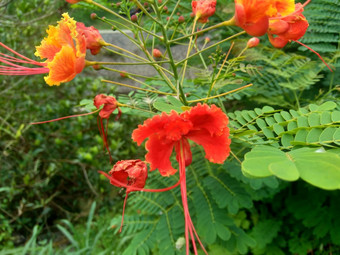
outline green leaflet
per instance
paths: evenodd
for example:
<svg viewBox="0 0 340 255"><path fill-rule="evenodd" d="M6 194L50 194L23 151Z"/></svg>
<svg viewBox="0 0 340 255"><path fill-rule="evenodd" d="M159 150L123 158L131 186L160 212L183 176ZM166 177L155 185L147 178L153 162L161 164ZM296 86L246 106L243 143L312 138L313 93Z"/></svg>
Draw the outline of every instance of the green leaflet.
<svg viewBox="0 0 340 255"><path fill-rule="evenodd" d="M340 111L336 110L337 104L331 100L320 105L311 104L305 108L301 108L297 111L293 110L285 111L276 110L270 107L266 106L260 109L237 111L228 114L230 121L229 125L231 129L230 133L233 140L245 142L251 145L259 145L270 144L281 149L291 149L297 146L318 146L337 147L340 143Z"/></svg>
<svg viewBox="0 0 340 255"><path fill-rule="evenodd" d="M294 181L300 178L317 187L329 190L340 189L340 156L338 152L327 151L321 148L303 148L290 151L286 153L278 149L271 146L256 146L253 150L245 155L245 159L242 164L242 170L247 176L260 177L265 177L273 175L287 181Z"/></svg>

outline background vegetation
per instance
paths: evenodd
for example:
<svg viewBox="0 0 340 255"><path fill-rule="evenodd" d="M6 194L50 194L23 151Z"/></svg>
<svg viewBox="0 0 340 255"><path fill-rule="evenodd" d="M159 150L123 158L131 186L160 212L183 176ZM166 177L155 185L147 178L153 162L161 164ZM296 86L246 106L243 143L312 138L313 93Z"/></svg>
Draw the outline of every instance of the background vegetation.
<svg viewBox="0 0 340 255"><path fill-rule="evenodd" d="M0 159L0 254L183 254L183 226L178 190L160 194L132 193L127 207L126 226L121 234L117 233L120 220L123 192L111 186L98 175L97 170L108 171L111 167L107 156L103 151L95 116L91 116L33 126L28 123L84 112L85 108L78 106L82 98L91 99L98 93L114 93L111 87L104 86L89 73L59 87L49 87L45 85L41 76L29 77L0 77L0 146L1 150ZM340 254L339 190L328 191L317 188L303 181L285 182L273 176L259 179L246 178L242 175L240 163L233 156L222 166L209 164L200 156L201 152L197 147L194 152L197 159L188 170L189 205L198 230L212 254ZM233 136L232 150L240 160L256 144L269 144L289 150L287 143L280 130L275 130L274 126L284 122L275 114L283 110L289 112L291 120L295 117L291 111L296 111L299 116L308 116L314 111L332 113L340 110L339 96L340 76L339 71L329 72L317 57L293 42L283 51L271 48L264 37L260 46L247 52L245 59L236 58L246 39L236 42L231 58L215 88L223 90L227 84L244 84L252 82L254 86L240 93L225 97L223 105L229 114ZM47 24L54 24L63 12L68 11L89 26L88 14L93 11L85 5L73 9L64 1L37 0L21 1L0 1L0 37L2 42L29 57L33 57L34 49L45 35ZM334 69L339 69L340 45L339 37L340 5L337 0L321 0L313 2L306 7L305 15L310 23L309 30L302 41L318 51ZM131 131L143 120L138 116L124 114L119 122L110 121L109 138L112 155L115 160L135 158L144 152L130 141ZM338 148L339 143L336 139L329 142L317 136L317 140L296 139L298 129L291 133L292 139L308 146L312 144ZM193 80L188 80L187 84L194 84L197 98L203 90L199 90L217 69L199 75ZM175 182L175 177L165 180L157 178L157 173L151 173L148 181L154 189ZM211 21L221 21L226 13L232 13L232 2L219 3L218 13ZM222 51L227 45L210 52L211 61L220 64ZM210 36L216 40L230 35L234 30L214 31ZM339 126L339 119L330 119L322 128ZM141 99L152 96L138 91L134 97ZM252 113L258 119L264 120L265 124L254 123ZM129 95L118 95L122 102L129 100ZM320 110L316 108L326 102L333 104ZM190 1L186 1L182 8L190 7ZM112 2L102 0L107 6Z"/></svg>

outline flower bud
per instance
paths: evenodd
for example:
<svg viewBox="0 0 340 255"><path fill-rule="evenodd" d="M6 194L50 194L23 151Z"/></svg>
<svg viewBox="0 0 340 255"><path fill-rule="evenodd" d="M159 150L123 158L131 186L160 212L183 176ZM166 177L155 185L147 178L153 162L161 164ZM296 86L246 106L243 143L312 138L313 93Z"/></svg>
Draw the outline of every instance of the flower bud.
<svg viewBox="0 0 340 255"><path fill-rule="evenodd" d="M153 57L156 58L161 58L162 56L162 54L160 50L156 49L154 49L153 52Z"/></svg>
<svg viewBox="0 0 340 255"><path fill-rule="evenodd" d="M95 13L91 13L90 17L93 21L94 20L97 18L97 14Z"/></svg>
<svg viewBox="0 0 340 255"><path fill-rule="evenodd" d="M250 48L256 47L259 43L260 42L259 38L255 37L254 37L250 39L249 39L247 43L247 47Z"/></svg>
<svg viewBox="0 0 340 255"><path fill-rule="evenodd" d="M94 68L92 69L98 70L102 69L102 66L97 64L92 66Z"/></svg>
<svg viewBox="0 0 340 255"><path fill-rule="evenodd" d="M209 43L210 42L210 38L209 37L205 37L205 43Z"/></svg>
<svg viewBox="0 0 340 255"><path fill-rule="evenodd" d="M121 73L120 71L120 76L123 78L127 78L128 76L126 71L122 71Z"/></svg>
<svg viewBox="0 0 340 255"><path fill-rule="evenodd" d="M185 18L183 16L179 16L178 21L180 23L181 23L185 22Z"/></svg>
<svg viewBox="0 0 340 255"><path fill-rule="evenodd" d="M131 21L133 22L137 22L138 18L135 14L131 16Z"/></svg>

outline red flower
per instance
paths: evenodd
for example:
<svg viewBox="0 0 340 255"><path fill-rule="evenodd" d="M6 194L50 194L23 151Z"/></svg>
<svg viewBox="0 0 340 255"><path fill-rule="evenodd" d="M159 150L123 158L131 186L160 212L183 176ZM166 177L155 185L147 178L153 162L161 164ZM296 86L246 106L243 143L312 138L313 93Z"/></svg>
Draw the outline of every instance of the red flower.
<svg viewBox="0 0 340 255"><path fill-rule="evenodd" d="M196 1L192 1L191 6L192 4L192 10L194 15L195 15L199 22L204 23L206 23L207 22L209 17L213 15L215 13L216 1L217 0L200 0Z"/></svg>
<svg viewBox="0 0 340 255"><path fill-rule="evenodd" d="M86 41L86 48L90 50L92 52L90 53L94 55L98 54L102 46L106 45L106 44L102 37L97 29L92 26L90 27L86 27L83 23L79 22L76 23L78 33L84 36Z"/></svg>
<svg viewBox="0 0 340 255"><path fill-rule="evenodd" d="M117 162L113 167L109 173L113 179L114 179L128 186L127 191L127 193L134 190L134 188L144 188L148 175L147 171L147 167L146 163L138 159L136 160L122 160ZM110 183L115 186L120 187L124 187L111 179Z"/></svg>
<svg viewBox="0 0 340 255"><path fill-rule="evenodd" d="M168 176L173 174L177 171L171 166L170 157L174 147L177 155L177 161L180 154L180 144L182 144L185 161L186 166L190 164L192 160L190 146L188 140L191 140L198 144L203 146L208 160L214 163L223 163L228 156L230 151L229 144L230 144L228 122L228 117L223 113L221 109L213 105L210 108L207 104L198 105L180 114L174 111L169 114L163 113L145 121L143 125L139 125L137 129L133 131L132 138L139 146L146 138L150 138L146 143L146 148L148 152L146 155L146 161L150 163L152 170L158 169L163 176Z"/></svg>
<svg viewBox="0 0 340 255"><path fill-rule="evenodd" d="M288 42L292 41L296 41L300 39L305 33L309 25L305 17L302 13L303 11L303 7L301 3L295 4L295 12L287 16L280 18L281 17L271 19L269 24L268 35L270 41L273 46L277 48L281 48L285 46Z"/></svg>
<svg viewBox="0 0 340 255"><path fill-rule="evenodd" d="M100 173L107 177L112 185L119 187L126 187L126 195L124 200L122 216L121 224L119 232L121 232L123 226L125 209L128 196L129 193L137 189L138 190L143 189L148 175L147 172L147 167L146 163L138 159L136 160L125 160L119 161L115 164L111 170L108 175L105 173L100 171Z"/></svg>
<svg viewBox="0 0 340 255"><path fill-rule="evenodd" d="M118 108L118 114L116 118L117 121L120 118L121 114L121 110L119 109L117 100L112 96L107 96L103 94L98 94L94 99L94 104L97 109L98 109L103 105L104 105L100 112L99 111L99 116L97 120L99 129L101 135L105 146L108 152L110 157L110 161L112 162L112 159L109 147L107 140L107 136L108 120L113 111L117 110ZM106 127L106 131L104 128L103 121L103 119L107 119Z"/></svg>
<svg viewBox="0 0 340 255"><path fill-rule="evenodd" d="M101 111L100 110L99 116L104 119L108 119L113 111L116 109L118 109L119 111L118 116L118 120L121 114L120 108L119 110L118 105L118 103L116 99L112 96L107 96L103 94L98 94L94 99L94 104L97 109L99 109L101 105L105 105L104 106Z"/></svg>

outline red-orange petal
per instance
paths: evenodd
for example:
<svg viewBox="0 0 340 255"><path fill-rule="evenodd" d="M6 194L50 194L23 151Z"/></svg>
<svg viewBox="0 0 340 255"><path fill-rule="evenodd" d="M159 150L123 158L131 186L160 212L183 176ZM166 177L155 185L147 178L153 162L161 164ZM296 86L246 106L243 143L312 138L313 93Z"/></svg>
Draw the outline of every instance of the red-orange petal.
<svg viewBox="0 0 340 255"><path fill-rule="evenodd" d="M145 146L148 152L145 157L147 162L150 163L150 171L152 171L156 169L158 169L161 175L165 176L169 176L174 174L178 171L172 167L171 164L170 157L172 153L175 142L164 139L164 137L161 137L156 134L150 137Z"/></svg>
<svg viewBox="0 0 340 255"><path fill-rule="evenodd" d="M206 154L205 156L210 162L222 164L226 159L229 155L230 151L230 144L231 140L229 138L229 129L226 127L220 135L211 135L207 130L203 130L191 131L186 137L191 140L203 147Z"/></svg>
<svg viewBox="0 0 340 255"><path fill-rule="evenodd" d="M85 58L81 59L83 61L77 61L75 54L74 49L69 46L63 46L61 50L57 53L53 60L54 61L49 62L47 66L50 70L49 74L45 79L46 83L51 86L54 85L60 85L60 83L71 81L78 73L78 71L83 69L85 65Z"/></svg>
<svg viewBox="0 0 340 255"><path fill-rule="evenodd" d="M192 124L192 130L199 130L204 129L208 131L211 135L216 134L221 134L224 129L228 124L228 117L221 109L214 105L209 106L206 104L198 104L194 107L193 107L188 111L186 111L179 116L191 122Z"/></svg>

